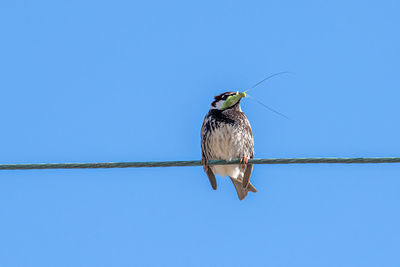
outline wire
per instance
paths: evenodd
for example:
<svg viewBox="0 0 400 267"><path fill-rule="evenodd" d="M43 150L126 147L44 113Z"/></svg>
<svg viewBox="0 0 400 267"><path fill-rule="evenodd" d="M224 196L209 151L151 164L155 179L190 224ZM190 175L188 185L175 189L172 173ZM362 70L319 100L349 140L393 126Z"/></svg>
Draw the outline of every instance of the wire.
<svg viewBox="0 0 400 267"><path fill-rule="evenodd" d="M191 161L172 161L150 162L117 162L95 163L51 163L29 164L0 164L0 170L21 170L44 169L81 169L104 168L126 168L149 167L171 167L194 166L202 166L201 161L197 160ZM347 164L354 163L358 164L371 163L400 163L400 157L382 157L380 158L289 158L267 159L249 159L247 164L299 164L322 163L326 163L330 164L334 163L339 164ZM210 160L206 165L217 165L240 164L240 159L236 159L228 162L223 160Z"/></svg>

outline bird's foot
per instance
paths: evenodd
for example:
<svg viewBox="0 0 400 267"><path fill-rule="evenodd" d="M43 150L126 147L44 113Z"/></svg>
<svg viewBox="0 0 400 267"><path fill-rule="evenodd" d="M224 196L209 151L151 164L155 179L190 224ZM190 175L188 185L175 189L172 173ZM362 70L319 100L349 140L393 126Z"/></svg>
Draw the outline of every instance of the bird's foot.
<svg viewBox="0 0 400 267"><path fill-rule="evenodd" d="M241 157L240 161L241 165L241 169L243 169L243 171L246 167L248 162L248 158L246 156L242 156L244 157Z"/></svg>

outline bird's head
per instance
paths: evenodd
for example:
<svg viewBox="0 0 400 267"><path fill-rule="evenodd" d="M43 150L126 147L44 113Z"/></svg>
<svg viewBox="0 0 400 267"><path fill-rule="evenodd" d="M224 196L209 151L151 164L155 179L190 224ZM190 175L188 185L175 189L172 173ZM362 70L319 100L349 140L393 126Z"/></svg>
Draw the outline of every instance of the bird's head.
<svg viewBox="0 0 400 267"><path fill-rule="evenodd" d="M234 107L238 107L240 110L240 101L243 97L247 97L245 92L238 93L240 92L233 93L235 92L226 92L214 97L214 101L211 104L210 110L211 109L224 110L229 109Z"/></svg>

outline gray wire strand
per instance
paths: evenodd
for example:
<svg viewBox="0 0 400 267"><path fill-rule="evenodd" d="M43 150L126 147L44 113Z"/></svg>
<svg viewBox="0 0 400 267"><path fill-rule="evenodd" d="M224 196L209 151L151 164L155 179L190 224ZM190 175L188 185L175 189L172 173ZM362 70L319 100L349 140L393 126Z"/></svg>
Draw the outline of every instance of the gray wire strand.
<svg viewBox="0 0 400 267"><path fill-rule="evenodd" d="M202 166L201 161L197 160L191 161L170 161L148 162L116 162L94 163L50 163L28 164L0 164L0 170L21 170L44 169L82 169L105 168L127 168L150 167L171 167L194 166ZM352 163L354 164L377 163L400 163L400 157L383 157L379 158L288 158L266 159L249 159L247 164L311 164L322 163L333 164L331 163L340 164L348 164ZM228 162L223 160L210 160L206 165L217 165L240 164L240 159L236 159Z"/></svg>

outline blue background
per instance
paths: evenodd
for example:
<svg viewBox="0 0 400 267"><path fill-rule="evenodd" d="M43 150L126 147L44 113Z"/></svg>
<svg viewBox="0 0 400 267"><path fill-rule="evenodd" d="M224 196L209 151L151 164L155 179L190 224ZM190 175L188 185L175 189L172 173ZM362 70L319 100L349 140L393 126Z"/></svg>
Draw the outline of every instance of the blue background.
<svg viewBox="0 0 400 267"><path fill-rule="evenodd" d="M400 7L398 1L58 1L5 1L0 2L0 65L1 163L84 162L184 160L200 159L200 127L214 95L225 91L246 89L268 75L282 71L293 73L272 78L252 91L253 96L290 117L287 121L248 98L241 104L253 127L256 158L298 157L337 157L400 156L399 127ZM259 192L239 202L231 181L218 177L219 190L213 191L201 167L123 169L0 171L0 266L364 266L400 266L399 248L400 242L400 164L344 165L324 164L320 165L256 165L251 180Z"/></svg>

